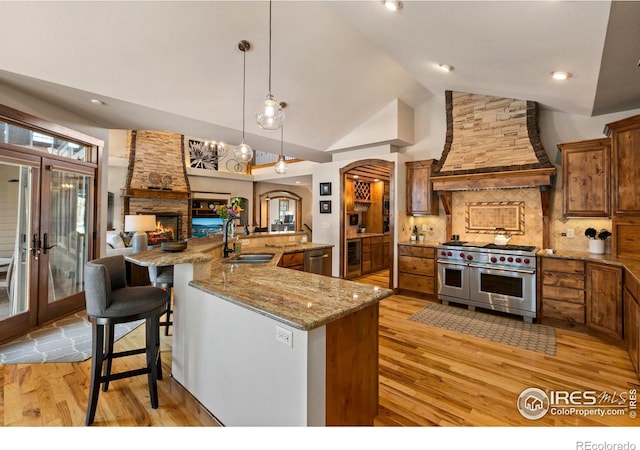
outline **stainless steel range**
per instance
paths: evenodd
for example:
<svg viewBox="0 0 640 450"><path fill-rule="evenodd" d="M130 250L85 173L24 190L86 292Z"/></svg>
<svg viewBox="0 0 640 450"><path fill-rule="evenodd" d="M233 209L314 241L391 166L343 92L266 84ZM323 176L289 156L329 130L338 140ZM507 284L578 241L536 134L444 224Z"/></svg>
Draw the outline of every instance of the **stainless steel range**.
<svg viewBox="0 0 640 450"><path fill-rule="evenodd" d="M485 244L451 241L438 245L438 297L444 305L450 302L465 304L472 310L476 307L500 311L522 316L525 321L532 322L536 317L536 252L538 248L534 246L504 245Z"/></svg>

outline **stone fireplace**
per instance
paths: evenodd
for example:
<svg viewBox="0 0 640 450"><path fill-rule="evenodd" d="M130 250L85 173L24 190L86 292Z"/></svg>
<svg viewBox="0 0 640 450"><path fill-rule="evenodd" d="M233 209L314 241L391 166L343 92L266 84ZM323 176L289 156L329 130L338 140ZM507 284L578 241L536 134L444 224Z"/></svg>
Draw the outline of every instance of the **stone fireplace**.
<svg viewBox="0 0 640 450"><path fill-rule="evenodd" d="M168 132L132 130L128 132L129 163L124 186L122 190L123 204L121 223L124 223L124 215L133 214L155 214L160 227L156 230L157 240L168 235L164 227L173 228L171 232L172 240L182 240L188 237L188 228L182 225L190 223L190 187L186 172L184 139L183 135ZM151 233L148 241L151 245L154 237Z"/></svg>

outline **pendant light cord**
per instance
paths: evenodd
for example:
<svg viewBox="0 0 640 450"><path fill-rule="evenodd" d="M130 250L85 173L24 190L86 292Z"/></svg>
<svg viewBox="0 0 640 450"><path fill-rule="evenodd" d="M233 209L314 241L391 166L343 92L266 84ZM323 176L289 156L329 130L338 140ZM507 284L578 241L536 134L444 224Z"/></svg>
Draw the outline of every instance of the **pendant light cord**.
<svg viewBox="0 0 640 450"><path fill-rule="evenodd" d="M247 50L243 51L243 96L242 117L242 139L244 143L245 135L245 97L246 75L246 51Z"/></svg>
<svg viewBox="0 0 640 450"><path fill-rule="evenodd" d="M271 94L271 57L272 25L272 1L270 0L269 3L269 73L268 80L269 88L268 86L269 94Z"/></svg>
<svg viewBox="0 0 640 450"><path fill-rule="evenodd" d="M284 157L283 152L283 132L284 126L285 125L281 126L281 149L280 153L281 157Z"/></svg>

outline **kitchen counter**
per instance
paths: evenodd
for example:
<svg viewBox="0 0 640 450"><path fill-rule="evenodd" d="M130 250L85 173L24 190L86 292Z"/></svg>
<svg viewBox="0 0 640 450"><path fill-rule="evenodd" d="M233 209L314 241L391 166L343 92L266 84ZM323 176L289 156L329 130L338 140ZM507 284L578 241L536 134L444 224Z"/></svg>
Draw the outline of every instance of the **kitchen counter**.
<svg viewBox="0 0 640 450"><path fill-rule="evenodd" d="M389 234L381 233L356 233L354 234L349 234L347 235L347 239L356 239L372 237L382 237Z"/></svg>
<svg viewBox="0 0 640 450"><path fill-rule="evenodd" d="M335 278L278 267L278 260L286 253L332 247L328 244L291 242L288 237L259 236L252 239L240 238L243 253L274 253L273 260L263 264L238 264L222 258L222 242L206 238L191 240L185 252L169 253L156 249L127 256L128 261L143 265L174 265L174 315L171 377L222 424L229 426L277 426L372 425L378 410L378 302L392 294L391 290Z"/></svg>
<svg viewBox="0 0 640 450"><path fill-rule="evenodd" d="M436 247L441 244L439 243L441 242L433 241L417 241L419 240L414 241L408 240L410 241L404 241L398 242L398 245L408 245L426 247Z"/></svg>

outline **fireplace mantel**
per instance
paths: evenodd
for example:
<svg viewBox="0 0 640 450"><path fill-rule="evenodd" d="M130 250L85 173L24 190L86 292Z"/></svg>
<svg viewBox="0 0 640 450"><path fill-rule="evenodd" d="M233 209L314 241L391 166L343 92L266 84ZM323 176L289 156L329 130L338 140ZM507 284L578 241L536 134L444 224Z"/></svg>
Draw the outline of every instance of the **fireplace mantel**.
<svg viewBox="0 0 640 450"><path fill-rule="evenodd" d="M127 188L123 188L121 191L123 197L132 198L158 198L171 199L188 200L190 197L190 193L183 191L145 189Z"/></svg>

